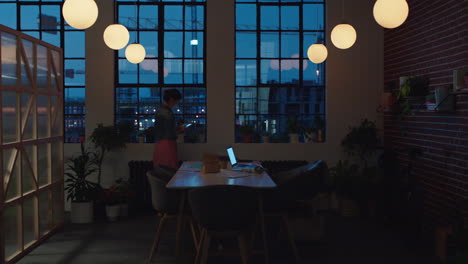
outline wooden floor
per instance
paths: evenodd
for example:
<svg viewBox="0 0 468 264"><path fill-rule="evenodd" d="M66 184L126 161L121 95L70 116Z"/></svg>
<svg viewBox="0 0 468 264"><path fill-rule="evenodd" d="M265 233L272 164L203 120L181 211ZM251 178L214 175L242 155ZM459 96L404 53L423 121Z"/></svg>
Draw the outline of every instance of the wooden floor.
<svg viewBox="0 0 468 264"><path fill-rule="evenodd" d="M103 222L86 225L66 225L63 231L57 234L17 263L21 264L51 264L55 263L68 264L134 264L147 263L147 258L155 230L157 218L152 215L145 215L126 219L111 223ZM415 263L428 264L436 263L432 258L430 249L424 248L413 241L406 240L403 236L380 224L358 219L346 219L333 215L329 215L324 218L324 236L320 238L316 237L318 229L308 229L301 233L315 238L311 240L298 242L298 248L304 263L329 264L357 263L362 264L411 264ZM164 235L159 250L156 263L166 264L174 263L175 225L171 224ZM286 243L278 240L272 235L269 242L271 246L271 264L293 263L292 255ZM208 263L240 263L240 259L236 257L210 257ZM190 241L188 235L184 243L187 253L183 263L193 263ZM229 241L215 241L214 244L221 244L229 248ZM261 256L256 256L251 263L263 263ZM278 229L273 226L270 233L275 233Z"/></svg>

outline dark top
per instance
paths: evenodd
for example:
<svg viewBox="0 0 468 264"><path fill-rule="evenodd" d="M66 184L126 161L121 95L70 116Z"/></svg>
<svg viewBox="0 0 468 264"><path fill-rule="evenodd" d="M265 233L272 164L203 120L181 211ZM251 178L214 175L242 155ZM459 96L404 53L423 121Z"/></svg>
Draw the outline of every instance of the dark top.
<svg viewBox="0 0 468 264"><path fill-rule="evenodd" d="M176 122L173 113L171 109L165 105L162 105L158 110L155 115L155 137L156 141L164 139L175 140L177 139L176 126Z"/></svg>

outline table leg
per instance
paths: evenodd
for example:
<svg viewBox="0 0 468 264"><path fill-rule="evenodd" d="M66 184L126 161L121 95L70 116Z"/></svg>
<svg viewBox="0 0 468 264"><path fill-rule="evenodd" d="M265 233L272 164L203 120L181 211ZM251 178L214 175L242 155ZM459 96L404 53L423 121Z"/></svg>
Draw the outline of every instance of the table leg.
<svg viewBox="0 0 468 264"><path fill-rule="evenodd" d="M269 256L268 245L267 236L266 232L264 215L263 206L263 198L261 193L258 194L259 209L259 213L261 230L263 240L265 259L265 263L268 264L269 262Z"/></svg>
<svg viewBox="0 0 468 264"><path fill-rule="evenodd" d="M181 240L182 232L182 228L185 205L186 195L186 191L184 190L180 192L182 193L181 194L177 219L176 236L176 259L180 257L182 255L181 252L181 248L182 238Z"/></svg>

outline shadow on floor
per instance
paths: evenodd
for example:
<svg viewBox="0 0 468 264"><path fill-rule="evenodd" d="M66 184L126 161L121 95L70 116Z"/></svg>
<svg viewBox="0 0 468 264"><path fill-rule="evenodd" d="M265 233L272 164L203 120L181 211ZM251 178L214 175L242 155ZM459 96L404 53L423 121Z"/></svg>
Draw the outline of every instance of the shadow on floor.
<svg viewBox="0 0 468 264"><path fill-rule="evenodd" d="M124 264L139 264L146 263L156 226L157 217L153 215L143 215L121 220L113 223L101 222L88 225L79 225L67 224L64 229L20 260L17 264ZM432 251L413 241L405 239L403 235L393 231L378 224L358 219L347 219L332 215L326 215L324 219L323 236L319 239L298 242L299 251L303 263L332 264L356 263L363 264L429 264L438 263L431 257ZM270 256L270 264L294 263L291 252L286 241L278 241L275 232L276 228L272 226L269 230ZM155 263L175 263L174 253L175 237L175 223L170 223L162 239ZM236 257L210 257L209 263L240 263L240 259ZM193 263L193 248L188 233L184 243L189 254L184 259L183 263ZM263 263L263 258L260 254L253 257L252 263ZM222 241L227 247L229 242Z"/></svg>

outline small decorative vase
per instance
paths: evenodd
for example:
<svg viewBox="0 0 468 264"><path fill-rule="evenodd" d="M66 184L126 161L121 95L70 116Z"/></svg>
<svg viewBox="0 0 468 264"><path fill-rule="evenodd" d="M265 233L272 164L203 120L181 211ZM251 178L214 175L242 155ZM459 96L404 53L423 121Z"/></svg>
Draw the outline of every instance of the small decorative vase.
<svg viewBox="0 0 468 264"><path fill-rule="evenodd" d="M270 137L268 136L262 136L262 139L263 143L269 143L270 141Z"/></svg>
<svg viewBox="0 0 468 264"><path fill-rule="evenodd" d="M123 203L121 204L120 205L120 217L128 217L128 207L129 207L128 203Z"/></svg>
<svg viewBox="0 0 468 264"><path fill-rule="evenodd" d="M305 133L304 135L304 139L306 143L311 143L315 141L317 141L317 133L315 132L311 132L309 133Z"/></svg>
<svg viewBox="0 0 468 264"><path fill-rule="evenodd" d="M317 132L317 142L321 142L320 143L324 142L324 134L322 129L319 129Z"/></svg>
<svg viewBox="0 0 468 264"><path fill-rule="evenodd" d="M144 140L145 142L145 137L143 136L138 136L138 143L143 144L141 143L145 143Z"/></svg>
<svg viewBox="0 0 468 264"><path fill-rule="evenodd" d="M117 205L106 205L106 214L109 221L116 221L118 218L120 214L120 204L115 204Z"/></svg>
<svg viewBox="0 0 468 264"><path fill-rule="evenodd" d="M299 143L299 134L295 133L291 133L290 135L289 133L290 143Z"/></svg>

